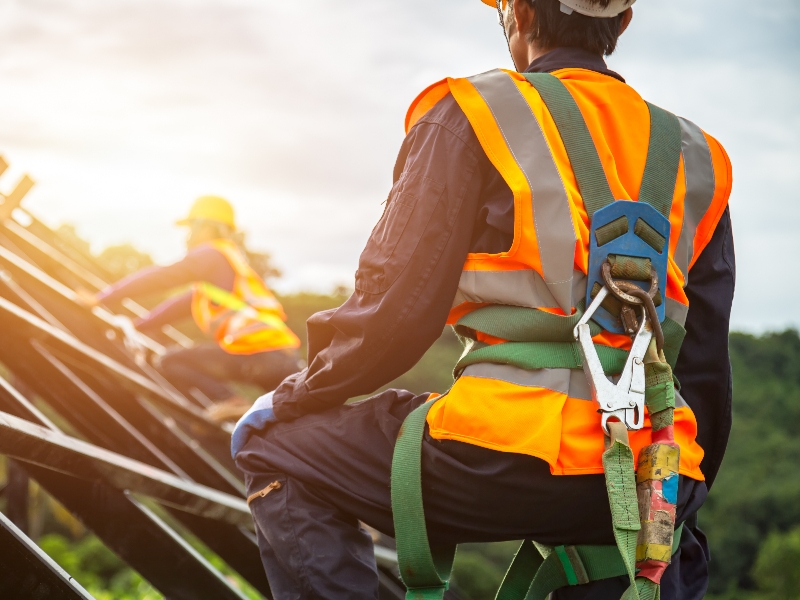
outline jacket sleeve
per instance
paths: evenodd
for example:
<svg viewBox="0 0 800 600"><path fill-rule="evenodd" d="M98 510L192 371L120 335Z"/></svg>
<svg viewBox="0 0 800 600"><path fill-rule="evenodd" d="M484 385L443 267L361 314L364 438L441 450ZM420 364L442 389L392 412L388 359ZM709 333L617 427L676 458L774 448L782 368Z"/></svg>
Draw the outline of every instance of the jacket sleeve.
<svg viewBox="0 0 800 600"><path fill-rule="evenodd" d="M165 300L152 309L147 316L135 320L134 325L141 331L151 331L167 324L172 323L186 319L192 316L191 308L193 291L189 290L188 291L169 298Z"/></svg>
<svg viewBox="0 0 800 600"><path fill-rule="evenodd" d="M274 394L274 411L279 420L292 420L302 415L342 404L351 397L370 393L410 369L441 334L457 288L462 268L468 252L480 199L482 174L480 159L488 160L476 151L477 141L464 132L431 119L422 119L409 133L401 149L394 175L395 180L382 217L375 226L360 257L353 295L339 308L315 314L308 321L308 368L284 381ZM451 99L453 110L461 111Z"/></svg>
<svg viewBox="0 0 800 600"><path fill-rule="evenodd" d="M690 272L686 292L690 305L685 326L687 331L676 366L675 373L681 384L681 394L695 413L698 425L698 442L706 452L701 467L709 489L720 467L731 429L732 379L728 346L729 324L735 284L735 258L730 214L727 207L709 243L700 255Z"/></svg>
<svg viewBox="0 0 800 600"><path fill-rule="evenodd" d="M171 265L148 267L130 275L101 291L97 298L105 304L112 306L127 297L135 298L164 292L197 281L207 281L226 290L232 289L235 273L225 257L211 246L203 245L192 250L181 260Z"/></svg>

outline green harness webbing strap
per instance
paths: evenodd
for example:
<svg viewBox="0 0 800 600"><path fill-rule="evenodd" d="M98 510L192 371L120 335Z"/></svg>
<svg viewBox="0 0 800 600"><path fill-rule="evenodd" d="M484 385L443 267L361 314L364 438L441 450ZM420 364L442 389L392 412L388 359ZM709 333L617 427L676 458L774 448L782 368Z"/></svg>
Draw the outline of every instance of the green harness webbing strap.
<svg viewBox="0 0 800 600"><path fill-rule="evenodd" d="M477 309L460 318L454 326L456 334L469 337L469 330L478 331L512 342L574 342L573 330L585 312L585 298L578 302L574 315L562 316L536 309L516 306L494 304ZM601 333L601 327L590 319L589 324L593 336Z"/></svg>
<svg viewBox="0 0 800 600"><path fill-rule="evenodd" d="M524 73L525 77L539 93L555 122L563 141L579 187L587 213L590 218L598 210L607 206L615 201L593 140L577 104L562 82L555 76L545 73Z"/></svg>
<svg viewBox="0 0 800 600"><path fill-rule="evenodd" d="M430 546L425 523L421 481L421 461L422 443L427 414L436 400L425 403L410 413L401 427L393 455L391 474L391 499L400 575L407 588L406 600L441 600L447 587L456 551L455 547L443 548L433 551Z"/></svg>
<svg viewBox="0 0 800 600"><path fill-rule="evenodd" d="M468 365L481 363L505 364L528 370L544 368L559 368L582 369L583 360L577 342L573 341L513 341L491 345L470 340L454 369L456 378ZM575 315L568 317L561 317L533 309L495 305L479 309L458 321L457 327L467 322L470 328L504 339L526 339L535 337L527 327L528 322L537 322L547 316L565 321L573 319ZM665 341L664 353L668 363L674 368L686 331L680 324L667 317L662 325ZM623 370L628 352L621 349L598 345L596 349L605 373L609 375L619 374ZM567 330L562 325L554 325L551 333L560 329ZM540 314L531 314L522 318L522 311ZM504 314L510 318L506 321L502 318ZM519 318L518 323L513 322L513 318Z"/></svg>
<svg viewBox="0 0 800 600"><path fill-rule="evenodd" d="M680 124L676 116L661 108L647 102L650 114L650 136L647 159L639 194L639 200L646 202L655 208L663 215L669 219L677 177L681 153L681 131Z"/></svg>
<svg viewBox="0 0 800 600"><path fill-rule="evenodd" d="M590 219L596 211L615 201L593 140L576 102L561 80L553 75L545 73L524 73L526 78L541 96L556 125L565 147L582 196L585 208ZM647 203L669 218L676 183L681 153L681 133L679 121L675 115L647 102L650 115L650 136L647 157L638 199Z"/></svg>
<svg viewBox="0 0 800 600"><path fill-rule="evenodd" d="M611 432L611 444L602 457L606 485L612 517L613 532L625 570L630 579L631 585L622 596L623 600L639 597L635 581L635 563L638 532L641 528L636 491L635 464L633 453L627 441L627 431L624 424L612 421L608 426ZM624 444L618 436L620 432L624 433Z"/></svg>
<svg viewBox="0 0 800 600"><path fill-rule="evenodd" d="M569 585L579 585L593 581L628 575L627 568L616 545L586 545L550 547L537 544L529 540L525 540L521 544L505 576L495 600L542 600L553 591ZM672 553L675 554L679 547L683 524L676 529L673 541Z"/></svg>
<svg viewBox="0 0 800 600"><path fill-rule="evenodd" d="M496 596L496 600L542 600L553 591L569 585L579 585L593 581L626 574L616 546L566 546L550 547L536 544L530 540L524 540L520 546L505 576Z"/></svg>
<svg viewBox="0 0 800 600"><path fill-rule="evenodd" d="M454 376L458 376L467 366L480 363L504 364L527 370L550 368L582 369L583 360L577 342L507 342L502 344L488 345L473 343L468 347L454 368ZM605 373L612 375L621 373L624 367L628 352L620 349L604 346L597 346L597 352Z"/></svg>

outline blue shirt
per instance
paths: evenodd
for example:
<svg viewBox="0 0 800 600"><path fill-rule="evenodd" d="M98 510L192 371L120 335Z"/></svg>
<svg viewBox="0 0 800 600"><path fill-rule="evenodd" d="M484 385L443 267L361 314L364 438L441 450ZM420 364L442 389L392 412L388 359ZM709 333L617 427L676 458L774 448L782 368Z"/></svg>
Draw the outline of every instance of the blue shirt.
<svg viewBox="0 0 800 600"><path fill-rule="evenodd" d="M134 298L162 293L199 281L204 281L228 291L232 291L235 278L235 272L225 255L206 243L190 250L182 260L167 266L154 266L143 269L126 277L98 293L98 299L111 306L127 297ZM158 305L145 317L134 321L136 327L142 331L155 330L166 324L182 320L191 317L192 290L187 291L169 298Z"/></svg>

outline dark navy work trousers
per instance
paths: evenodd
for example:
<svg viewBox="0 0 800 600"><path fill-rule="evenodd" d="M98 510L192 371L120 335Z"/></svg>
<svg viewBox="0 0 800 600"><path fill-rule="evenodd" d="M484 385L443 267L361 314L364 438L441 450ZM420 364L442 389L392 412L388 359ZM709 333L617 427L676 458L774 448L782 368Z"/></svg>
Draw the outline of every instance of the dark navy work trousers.
<svg viewBox="0 0 800 600"><path fill-rule="evenodd" d="M344 406L272 426L263 436L251 438L237 458L237 465L245 474L249 495L277 481L281 484L251 503L263 563L276 599L377 599L378 581L371 538L359 525L360 520L387 535L394 536L390 495L391 460L398 432L405 417L429 397L391 389L362 402ZM503 541L529 538L548 545L571 544L614 544L608 500L603 475L552 476L545 461L524 455L494 451L461 442L432 440L426 433L422 455L422 487L428 533L432 544ZM663 600L700 600L706 591L708 551L702 531L685 526L680 547L662 581ZM629 583L622 577L562 589L553 594L556 600L618 600ZM696 512L708 494L705 484L681 476L677 521L681 523Z"/></svg>
<svg viewBox="0 0 800 600"><path fill-rule="evenodd" d="M299 354L295 349L268 351L245 355L228 353L215 342L201 342L189 348L173 347L160 359L161 369L168 377L187 388L196 387L213 401L222 401L233 397L236 392L226 383L232 381L259 385L265 392L274 390L287 376L297 372L300 368Z"/></svg>

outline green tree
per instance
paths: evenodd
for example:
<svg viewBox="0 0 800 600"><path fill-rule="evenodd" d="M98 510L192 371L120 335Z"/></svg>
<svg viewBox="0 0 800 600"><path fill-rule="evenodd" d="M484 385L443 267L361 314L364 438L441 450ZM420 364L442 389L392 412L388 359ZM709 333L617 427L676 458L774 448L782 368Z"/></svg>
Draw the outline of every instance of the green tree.
<svg viewBox="0 0 800 600"><path fill-rule="evenodd" d="M800 421L800 337L795 329L758 336L739 333L731 334L730 345L733 374L733 427L722 467L706 504L699 513L700 526L708 535L712 559L710 564L711 594L721 594L732 589L754 590L756 586L751 574L761 543L771 531L785 531L800 525L800 464L796 459L800 451L800 439L797 435L797 425Z"/></svg>
<svg viewBox="0 0 800 600"><path fill-rule="evenodd" d="M52 533L44 536L38 542L40 547L98 600L159 600L164 597L151 587L139 574L132 570L94 536L88 535L74 542L61 535Z"/></svg>
<svg viewBox="0 0 800 600"><path fill-rule="evenodd" d="M761 546L752 573L753 578L757 584L760 592L759 597L765 600L792 600L800 598L800 527L796 527L785 533L773 532L769 535Z"/></svg>
<svg viewBox="0 0 800 600"><path fill-rule="evenodd" d="M112 275L115 281L129 274L137 271L154 263L149 254L138 251L133 245L127 243L106 247L97 257L102 266Z"/></svg>
<svg viewBox="0 0 800 600"><path fill-rule="evenodd" d="M482 544L464 544L459 546L454 565L452 579L453 588L466 600L493 600L505 574L506 570L519 546L519 541Z"/></svg>
<svg viewBox="0 0 800 600"><path fill-rule="evenodd" d="M90 244L79 235L75 226L67 223L68 224L61 224L54 232L66 243L70 245L81 253L88 256L91 256Z"/></svg>

